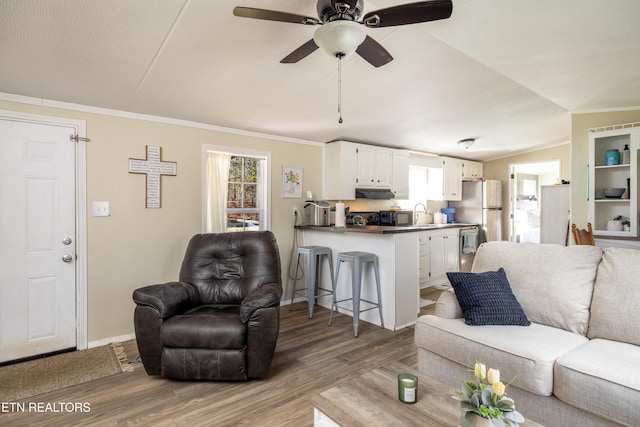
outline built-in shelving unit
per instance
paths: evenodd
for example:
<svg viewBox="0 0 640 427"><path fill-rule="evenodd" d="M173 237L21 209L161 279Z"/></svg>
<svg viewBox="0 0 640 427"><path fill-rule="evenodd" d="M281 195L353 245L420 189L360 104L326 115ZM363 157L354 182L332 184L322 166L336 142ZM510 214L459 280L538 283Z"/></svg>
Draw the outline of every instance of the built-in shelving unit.
<svg viewBox="0 0 640 427"><path fill-rule="evenodd" d="M589 220L592 224L595 235L627 237L637 237L639 228L638 223L638 186L640 182L638 178L638 150L640 146L640 123L630 123L632 124L614 125L601 128L591 129L589 135ZM606 158L608 150L619 150L622 163L622 151L626 145L630 151L630 161L626 164L607 164ZM603 188L623 188L627 190L623 198L609 198L604 195ZM628 226L619 231L612 228L610 221L620 216L622 222L628 222Z"/></svg>

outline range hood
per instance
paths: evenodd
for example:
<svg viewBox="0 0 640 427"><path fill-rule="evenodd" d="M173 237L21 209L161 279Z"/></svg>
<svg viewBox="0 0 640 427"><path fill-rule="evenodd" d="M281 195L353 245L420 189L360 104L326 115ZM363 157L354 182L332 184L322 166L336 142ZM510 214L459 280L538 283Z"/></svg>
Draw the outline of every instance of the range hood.
<svg viewBox="0 0 640 427"><path fill-rule="evenodd" d="M391 190L387 189L376 189L360 188L356 188L356 198L377 199L391 199L396 198L394 194Z"/></svg>

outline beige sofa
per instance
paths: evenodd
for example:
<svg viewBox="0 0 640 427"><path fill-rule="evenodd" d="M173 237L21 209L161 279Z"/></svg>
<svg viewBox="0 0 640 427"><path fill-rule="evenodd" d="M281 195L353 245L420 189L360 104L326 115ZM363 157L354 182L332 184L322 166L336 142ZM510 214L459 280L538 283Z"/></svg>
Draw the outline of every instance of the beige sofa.
<svg viewBox="0 0 640 427"><path fill-rule="evenodd" d="M495 271L503 266L513 293L531 322L530 326L468 326L453 291L443 293L436 306L436 314L419 317L415 330L415 341L418 347L418 364L421 372L457 387L471 374L466 370L478 360L501 371L501 378L505 380L518 376L506 391L515 400L517 409L527 418L548 426L596 426L617 425L640 426L640 250L616 248L601 249L590 246L569 246L528 243L490 242L480 246L471 272Z"/></svg>

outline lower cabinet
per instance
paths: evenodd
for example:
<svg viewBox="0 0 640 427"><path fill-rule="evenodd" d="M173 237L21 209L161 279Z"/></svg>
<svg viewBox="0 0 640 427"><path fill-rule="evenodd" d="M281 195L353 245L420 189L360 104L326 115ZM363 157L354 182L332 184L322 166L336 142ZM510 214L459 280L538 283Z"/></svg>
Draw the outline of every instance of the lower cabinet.
<svg viewBox="0 0 640 427"><path fill-rule="evenodd" d="M419 232L419 277L420 287L422 288L447 282L446 272L459 271L459 249L458 228L448 228Z"/></svg>

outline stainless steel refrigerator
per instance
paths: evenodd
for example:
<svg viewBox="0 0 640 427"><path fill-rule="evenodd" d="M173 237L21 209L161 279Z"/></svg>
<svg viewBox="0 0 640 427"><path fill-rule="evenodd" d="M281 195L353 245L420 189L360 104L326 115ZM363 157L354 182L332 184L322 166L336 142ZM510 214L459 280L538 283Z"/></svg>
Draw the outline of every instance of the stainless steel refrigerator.
<svg viewBox="0 0 640 427"><path fill-rule="evenodd" d="M458 222L476 224L480 225L480 243L487 241L498 241L502 240L502 184L500 180L487 180L483 181L467 181L463 182L462 195L462 201L450 201L448 206L456 208L455 219Z"/></svg>

